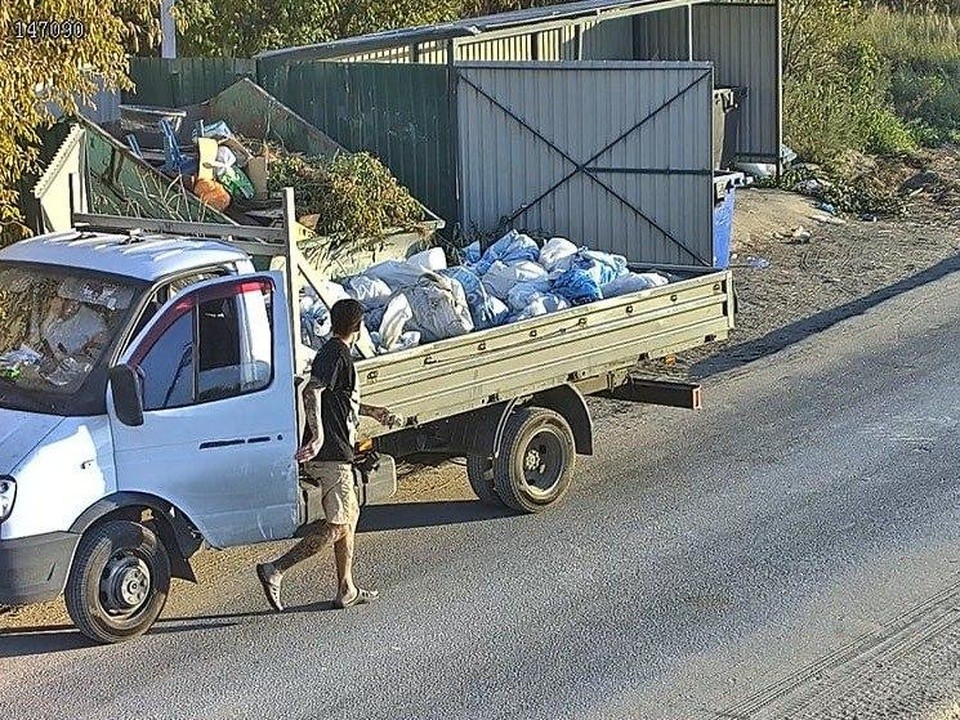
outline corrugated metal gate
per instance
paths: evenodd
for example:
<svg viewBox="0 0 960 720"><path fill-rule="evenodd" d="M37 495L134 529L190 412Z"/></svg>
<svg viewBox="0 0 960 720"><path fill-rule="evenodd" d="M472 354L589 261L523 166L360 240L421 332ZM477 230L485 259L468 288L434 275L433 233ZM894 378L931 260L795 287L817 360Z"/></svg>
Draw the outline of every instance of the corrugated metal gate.
<svg viewBox="0 0 960 720"><path fill-rule="evenodd" d="M488 232L508 226L565 237L590 247L622 254L634 263L685 266L712 265L712 66L707 63L612 63L490 63L457 66L457 104L461 218L464 229Z"/></svg>
<svg viewBox="0 0 960 720"><path fill-rule="evenodd" d="M713 62L716 70L715 86L747 87L748 93L742 109L738 139L737 156L740 161L778 162L782 137L781 117L780 24L778 4L740 3L695 4L691 11L692 29L685 8L639 15L634 20L634 48L636 58L665 61L691 59Z"/></svg>

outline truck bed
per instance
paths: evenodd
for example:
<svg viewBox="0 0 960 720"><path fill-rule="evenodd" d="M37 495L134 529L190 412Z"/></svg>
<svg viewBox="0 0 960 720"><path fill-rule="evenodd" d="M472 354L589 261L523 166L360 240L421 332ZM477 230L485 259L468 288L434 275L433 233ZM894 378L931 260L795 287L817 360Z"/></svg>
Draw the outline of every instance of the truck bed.
<svg viewBox="0 0 960 720"><path fill-rule="evenodd" d="M642 358L657 358L726 338L734 325L733 277L731 271L691 271L689 277L668 285L570 309L516 323L356 362L364 404L386 407L418 425L571 382L606 389L584 381L631 368ZM370 438L390 432L372 420L362 418L360 438Z"/></svg>

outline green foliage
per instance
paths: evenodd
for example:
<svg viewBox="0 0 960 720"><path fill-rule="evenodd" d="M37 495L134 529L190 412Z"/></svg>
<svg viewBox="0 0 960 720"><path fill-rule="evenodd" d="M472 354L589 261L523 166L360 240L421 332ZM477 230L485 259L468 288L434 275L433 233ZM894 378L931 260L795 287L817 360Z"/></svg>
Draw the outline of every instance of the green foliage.
<svg viewBox="0 0 960 720"><path fill-rule="evenodd" d="M889 100L889 81L884 65L875 49L867 43L851 42L838 49L833 66L824 66L819 74L787 78L785 82L785 119L787 142L802 158L828 165L848 149L880 153L897 153L916 149L916 142L903 121L893 113Z"/></svg>
<svg viewBox="0 0 960 720"><path fill-rule="evenodd" d="M889 61L872 39L862 34L860 28L867 15L855 4L839 3L834 0L787 0L784 7L785 45L785 132L787 141L802 158L830 166L849 149L882 154L896 154L914 150L918 147L917 136L896 112L892 99Z"/></svg>
<svg viewBox="0 0 960 720"><path fill-rule="evenodd" d="M765 185L792 191L802 188L804 193L845 213L895 217L901 215L905 209L905 202L898 194L898 184L879 169L859 156L847 157L847 163L837 162L833 169L803 164L787 170L778 181L766 181ZM814 190L805 189L805 185L814 185Z"/></svg>
<svg viewBox="0 0 960 720"><path fill-rule="evenodd" d="M377 241L387 231L395 229L413 230L423 218L422 208L381 162L369 153L341 153L332 158L309 157L297 154L280 153L275 149L269 149L268 188L273 193L285 187L295 187L301 220L322 237L321 245L329 245L331 240L335 246L349 244L356 249ZM311 251L321 249L308 244L304 249L310 258Z"/></svg>
<svg viewBox="0 0 960 720"><path fill-rule="evenodd" d="M0 4L0 243L17 239L27 232L19 206L19 184L24 177L39 172L40 132L51 127L55 121L50 106L58 106L67 114L75 114L79 105L88 102L102 86L109 89L130 87L124 44L127 28L119 17L115 0L3 0Z"/></svg>
<svg viewBox="0 0 960 720"><path fill-rule="evenodd" d="M890 69L892 102L897 114L907 120L911 133L919 145L934 146L950 140L953 133L960 129L960 19L950 15L918 12L921 8L909 7L910 12L892 12L882 9L870 13L857 28L857 35L875 46Z"/></svg>
<svg viewBox="0 0 960 720"><path fill-rule="evenodd" d="M861 18L860 0L784 0L782 15L783 55L784 74L787 78L802 81L812 78L824 72L835 72L838 68L838 58L841 48L849 41L852 30Z"/></svg>
<svg viewBox="0 0 960 720"><path fill-rule="evenodd" d="M388 3L381 0L178 0L175 10L180 33L180 55L196 57L214 56L249 57L266 50L327 42L336 39L398 28L435 23L535 6L555 4L559 0L434 0L426 4L420 0L394 0Z"/></svg>

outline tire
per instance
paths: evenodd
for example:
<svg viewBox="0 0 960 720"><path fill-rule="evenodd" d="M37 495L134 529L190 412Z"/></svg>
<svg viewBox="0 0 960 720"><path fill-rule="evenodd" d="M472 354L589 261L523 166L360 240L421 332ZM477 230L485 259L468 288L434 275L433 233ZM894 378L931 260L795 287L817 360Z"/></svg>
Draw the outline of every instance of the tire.
<svg viewBox="0 0 960 720"><path fill-rule="evenodd" d="M171 572L168 554L158 536L148 527L132 521L108 521L89 530L80 541L68 579L65 596L67 610L73 622L84 635L96 642L106 644L119 642L140 636L150 628L164 607L169 591Z"/></svg>
<svg viewBox="0 0 960 720"><path fill-rule="evenodd" d="M570 426L560 414L543 408L518 408L507 420L500 454L494 462L494 488L506 506L527 513L540 512L561 503L570 487L576 457L575 440Z"/></svg>
<svg viewBox="0 0 960 720"><path fill-rule="evenodd" d="M469 455L467 459L467 476L471 487L482 503L501 507L505 505L494 487L493 472L493 464L491 458L477 455Z"/></svg>

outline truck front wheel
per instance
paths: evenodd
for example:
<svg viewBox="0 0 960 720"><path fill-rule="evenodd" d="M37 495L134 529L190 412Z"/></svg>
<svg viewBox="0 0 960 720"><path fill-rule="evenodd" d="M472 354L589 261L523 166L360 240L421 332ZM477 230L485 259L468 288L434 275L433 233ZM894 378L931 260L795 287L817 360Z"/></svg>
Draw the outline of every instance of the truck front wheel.
<svg viewBox="0 0 960 720"><path fill-rule="evenodd" d="M497 494L508 507L528 513L539 512L557 504L564 498L571 483L576 455L574 436L569 424L559 413L543 408L517 408L507 420L501 450L493 465L493 481Z"/></svg>
<svg viewBox="0 0 960 720"><path fill-rule="evenodd" d="M95 526L84 535L78 547L67 583L65 597L68 613L75 624L84 635L99 643L114 643L137 637L148 630L162 611L169 591L171 572L168 554L158 536L148 527L132 521L116 520Z"/></svg>

